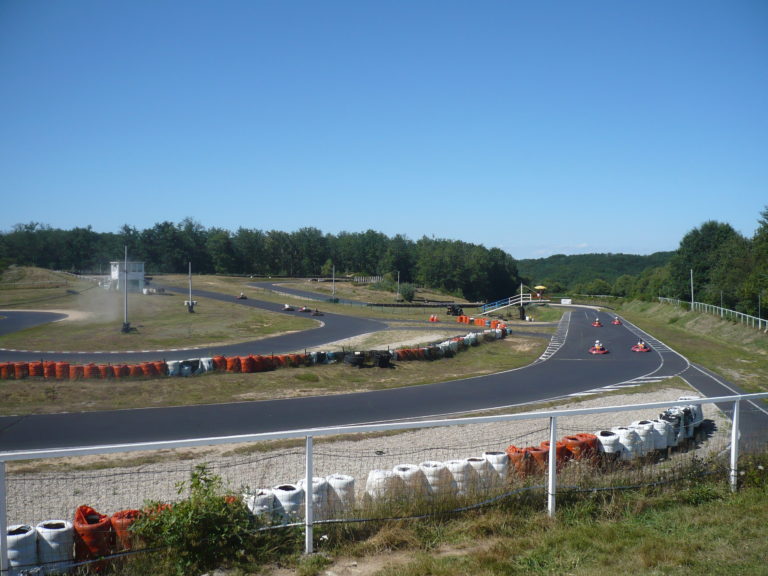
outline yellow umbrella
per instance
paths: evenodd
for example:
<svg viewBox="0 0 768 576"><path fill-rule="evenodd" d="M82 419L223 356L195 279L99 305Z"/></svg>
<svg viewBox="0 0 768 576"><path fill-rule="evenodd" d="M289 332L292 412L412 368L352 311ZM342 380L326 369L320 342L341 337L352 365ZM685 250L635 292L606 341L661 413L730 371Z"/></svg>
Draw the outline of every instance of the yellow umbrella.
<svg viewBox="0 0 768 576"><path fill-rule="evenodd" d="M535 290L544 290L548 287L541 285L539 285L534 287Z"/></svg>

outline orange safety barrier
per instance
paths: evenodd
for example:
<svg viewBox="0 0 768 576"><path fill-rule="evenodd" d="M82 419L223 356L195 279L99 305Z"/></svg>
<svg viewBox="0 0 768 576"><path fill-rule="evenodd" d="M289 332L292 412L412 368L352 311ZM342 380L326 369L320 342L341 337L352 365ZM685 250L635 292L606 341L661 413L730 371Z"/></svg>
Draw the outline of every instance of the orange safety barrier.
<svg viewBox="0 0 768 576"><path fill-rule="evenodd" d="M130 375L129 367L124 364L120 364L116 365L113 365L113 374L115 378L123 378Z"/></svg>
<svg viewBox="0 0 768 576"><path fill-rule="evenodd" d="M27 377L29 373L29 366L27 362L14 362L14 375L15 379L22 379Z"/></svg>
<svg viewBox="0 0 768 576"><path fill-rule="evenodd" d="M561 469L570 457L570 454L566 444L561 441L556 441L555 450L555 455L556 461L555 463L557 471ZM543 441L540 446L548 452L551 452L550 441Z"/></svg>
<svg viewBox="0 0 768 576"><path fill-rule="evenodd" d="M585 444L584 448L582 452L582 457L590 459L597 457L599 450L599 441L597 435L589 433L579 433L574 436L583 440Z"/></svg>
<svg viewBox="0 0 768 576"><path fill-rule="evenodd" d="M133 365L129 365L129 376L134 377L140 377L144 376L144 371L141 364L135 364Z"/></svg>
<svg viewBox="0 0 768 576"><path fill-rule="evenodd" d="M43 362L39 361L28 362L28 375L31 377L44 377L44 371Z"/></svg>
<svg viewBox="0 0 768 576"><path fill-rule="evenodd" d="M69 373L70 380L78 380L84 378L84 365L74 365L70 366Z"/></svg>
<svg viewBox="0 0 768 576"><path fill-rule="evenodd" d="M131 550L134 544L134 536L131 530L132 526L142 513L138 510L129 509L116 512L112 515L110 519L115 535L115 551L119 552Z"/></svg>
<svg viewBox="0 0 768 576"><path fill-rule="evenodd" d="M549 451L548 447L546 448L540 446L538 447L531 446L524 448L531 458L531 470L535 473L544 473L547 469Z"/></svg>
<svg viewBox="0 0 768 576"><path fill-rule="evenodd" d="M518 476L523 477L527 476L531 471L530 457L524 448L519 448L513 445L509 445L505 451L508 457L509 462L509 466Z"/></svg>
<svg viewBox="0 0 768 576"><path fill-rule="evenodd" d="M94 364L88 364L83 367L83 378L90 379L95 378L99 378L99 372L98 367Z"/></svg>
<svg viewBox="0 0 768 576"><path fill-rule="evenodd" d="M253 356L244 356L240 358L240 371L243 373L253 373L255 370L255 362Z"/></svg>
<svg viewBox="0 0 768 576"><path fill-rule="evenodd" d="M260 360L261 367L261 371L268 371L275 370L277 367L273 356L257 356Z"/></svg>
<svg viewBox="0 0 768 576"><path fill-rule="evenodd" d="M8 379L13 377L14 373L13 368L13 364L6 362L2 362L0 365L0 379Z"/></svg>
<svg viewBox="0 0 768 576"><path fill-rule="evenodd" d="M113 371L111 365L105 364L99 364L98 368L99 377L102 379L110 379L113 375Z"/></svg>
<svg viewBox="0 0 768 576"><path fill-rule="evenodd" d="M226 370L226 357L219 355L213 357L212 360L214 370L221 371Z"/></svg>
<svg viewBox="0 0 768 576"><path fill-rule="evenodd" d="M241 363L239 357L226 357L226 372L241 372Z"/></svg>
<svg viewBox="0 0 768 576"><path fill-rule="evenodd" d="M144 362L140 365L144 376L157 376L157 370L155 364L151 362Z"/></svg>
<svg viewBox="0 0 768 576"><path fill-rule="evenodd" d="M43 371L45 379L54 379L56 376L56 367L57 361L43 361Z"/></svg>
<svg viewBox="0 0 768 576"><path fill-rule="evenodd" d="M56 362L55 367L55 379L68 379L70 375L70 364L66 362Z"/></svg>
<svg viewBox="0 0 768 576"><path fill-rule="evenodd" d="M155 370L156 375L164 376L168 375L167 363L162 360L153 362Z"/></svg>
<svg viewBox="0 0 768 576"><path fill-rule="evenodd" d="M98 512L89 506L79 506L76 510L73 524L75 540L75 562L97 559L111 554L114 533L109 516ZM104 567L97 565L97 570Z"/></svg>
<svg viewBox="0 0 768 576"><path fill-rule="evenodd" d="M252 355L251 357L253 361L253 372L260 372L265 371L265 360L263 356L259 355Z"/></svg>

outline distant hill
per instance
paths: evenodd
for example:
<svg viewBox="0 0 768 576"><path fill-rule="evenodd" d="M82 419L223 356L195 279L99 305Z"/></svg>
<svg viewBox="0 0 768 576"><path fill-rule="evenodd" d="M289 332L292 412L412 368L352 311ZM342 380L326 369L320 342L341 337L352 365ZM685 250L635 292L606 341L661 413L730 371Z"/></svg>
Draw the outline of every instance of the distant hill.
<svg viewBox="0 0 768 576"><path fill-rule="evenodd" d="M675 252L656 252L646 256L624 254L618 253L571 255L560 254L541 259L529 259L517 260L518 273L530 284L543 284L554 290L565 289L581 284L586 284L599 278L611 284L622 275L638 276L646 269L665 266Z"/></svg>

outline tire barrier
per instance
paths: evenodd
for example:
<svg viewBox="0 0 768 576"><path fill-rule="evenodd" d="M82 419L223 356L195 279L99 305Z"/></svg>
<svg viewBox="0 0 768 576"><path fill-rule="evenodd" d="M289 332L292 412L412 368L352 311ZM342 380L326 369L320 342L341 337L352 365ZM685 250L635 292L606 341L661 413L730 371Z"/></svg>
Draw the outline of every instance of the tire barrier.
<svg viewBox="0 0 768 576"><path fill-rule="evenodd" d="M556 469L558 471L562 469L570 458L570 452L566 443L562 441L556 441L555 447ZM541 448L547 451L547 463L551 453L551 444L549 440L540 443Z"/></svg>
<svg viewBox="0 0 768 576"><path fill-rule="evenodd" d="M13 363L6 362L2 362L0 365L0 379L9 379L14 377Z"/></svg>
<svg viewBox="0 0 768 576"><path fill-rule="evenodd" d="M243 501L248 509L254 516L263 518L268 521L272 521L274 519L276 507L276 497L274 491L270 489L260 489L252 493L247 493L243 494Z"/></svg>
<svg viewBox="0 0 768 576"><path fill-rule="evenodd" d="M467 461L474 471L477 479L476 492L487 492L496 489L501 483L499 476L490 463L485 457L468 457Z"/></svg>
<svg viewBox="0 0 768 576"><path fill-rule="evenodd" d="M452 475L457 489L457 496L463 496L476 493L479 489L479 481L477 473L467 459L455 459L446 461L445 465Z"/></svg>
<svg viewBox="0 0 768 576"><path fill-rule="evenodd" d="M403 498L406 493L404 480L392 470L375 469L368 472L365 489L365 494L366 498L372 501L387 500L398 500Z"/></svg>
<svg viewBox="0 0 768 576"><path fill-rule="evenodd" d="M435 461L426 461L419 464L419 468L423 471L429 485L429 493L431 497L435 498L453 496L457 493L458 487L451 472L443 462Z"/></svg>
<svg viewBox="0 0 768 576"><path fill-rule="evenodd" d="M498 451L487 451L483 453L483 457L487 460L492 468L499 478L499 480L502 484L506 481L508 476L509 458L506 452Z"/></svg>
<svg viewBox="0 0 768 576"><path fill-rule="evenodd" d="M393 360L436 360L453 357L460 351L479 345L483 341L492 341L505 338L508 333L502 322L491 321L491 328L480 332L473 332L425 347L348 352L320 352L271 355L255 355L227 357L222 355L206 358L167 361L163 360L143 362L136 364L72 364L64 362L42 360L30 362L0 362L0 379L14 379L37 378L63 380L97 379L152 378L171 376L192 376L214 371L222 371L238 373L255 373L273 370L280 367L298 367L341 362L356 367L362 367L371 364L376 367L391 368Z"/></svg>
<svg viewBox="0 0 768 576"><path fill-rule="evenodd" d="M30 525L9 525L6 530L7 556L11 570L10 574L22 574L33 568L38 564L37 541L37 533L34 527Z"/></svg>
<svg viewBox="0 0 768 576"><path fill-rule="evenodd" d="M313 515L314 519L319 520L328 518L328 483L325 477L312 477L312 483L311 494ZM309 492L306 486L306 479L302 479L296 482L296 487L304 491L305 497Z"/></svg>
<svg viewBox="0 0 768 576"><path fill-rule="evenodd" d="M134 536L132 532L132 526L139 518L141 514L140 510L133 509L129 509L116 512L109 518L114 531L114 551L119 552L128 551L134 549Z"/></svg>
<svg viewBox="0 0 768 576"><path fill-rule="evenodd" d="M353 510L355 506L355 478L350 475L335 473L326 477L328 484L328 505L330 517L337 517L346 512Z"/></svg>
<svg viewBox="0 0 768 576"><path fill-rule="evenodd" d="M74 533L74 557L77 562L96 560L110 554L113 548L114 532L111 521L110 516L98 512L91 507L83 505L76 509L73 523Z"/></svg>
<svg viewBox="0 0 768 576"><path fill-rule="evenodd" d="M281 484L272 489L276 498L275 507L275 515L285 522L292 522L300 519L304 516L303 512L305 494L303 489L293 484Z"/></svg>
<svg viewBox="0 0 768 576"><path fill-rule="evenodd" d="M58 574L67 572L74 560L74 528L72 522L65 520L47 520L36 525L38 561L46 573Z"/></svg>
<svg viewBox="0 0 768 576"><path fill-rule="evenodd" d="M435 360L445 358L451 358L458 352L477 345L482 341L488 342L498 340L506 337L508 333L506 328L497 327L481 332L471 332L463 336L459 336L433 345L417 348L402 348L394 350L394 356L396 360Z"/></svg>
<svg viewBox="0 0 768 576"><path fill-rule="evenodd" d="M403 480L403 487L409 498L422 499L426 499L430 493L430 486L425 475L423 470L417 465L411 464L402 464L394 467L392 471Z"/></svg>

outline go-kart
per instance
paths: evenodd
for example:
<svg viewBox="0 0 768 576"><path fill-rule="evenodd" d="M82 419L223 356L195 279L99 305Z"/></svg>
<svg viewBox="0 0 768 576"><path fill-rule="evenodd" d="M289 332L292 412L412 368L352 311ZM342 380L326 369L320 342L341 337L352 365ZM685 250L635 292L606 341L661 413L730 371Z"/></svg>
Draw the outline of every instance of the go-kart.
<svg viewBox="0 0 768 576"><path fill-rule="evenodd" d="M295 309L294 307L288 304L285 304L283 308L283 311L294 311Z"/></svg>
<svg viewBox="0 0 768 576"><path fill-rule="evenodd" d="M622 323L618 317L615 317L612 321L611 323L614 325L621 325Z"/></svg>
<svg viewBox="0 0 768 576"><path fill-rule="evenodd" d="M592 326L597 327L602 327L603 325L599 319L596 319L592 322Z"/></svg>
<svg viewBox="0 0 768 576"><path fill-rule="evenodd" d="M247 296L243 293L241 292L236 298L236 299L243 300L247 299Z"/></svg>
<svg viewBox="0 0 768 576"><path fill-rule="evenodd" d="M651 349L646 343L641 341L636 344L630 349L635 352L647 352L651 351Z"/></svg>
<svg viewBox="0 0 768 576"><path fill-rule="evenodd" d="M307 313L312 311L307 307L305 306L301 306L298 311Z"/></svg>
<svg viewBox="0 0 768 576"><path fill-rule="evenodd" d="M316 309L312 311L312 316L320 316L324 315L318 310Z"/></svg>
<svg viewBox="0 0 768 576"><path fill-rule="evenodd" d="M607 347L606 349L604 345L600 344L601 345L595 345L591 347L590 346L589 352L590 354L597 355L607 354L608 352Z"/></svg>

